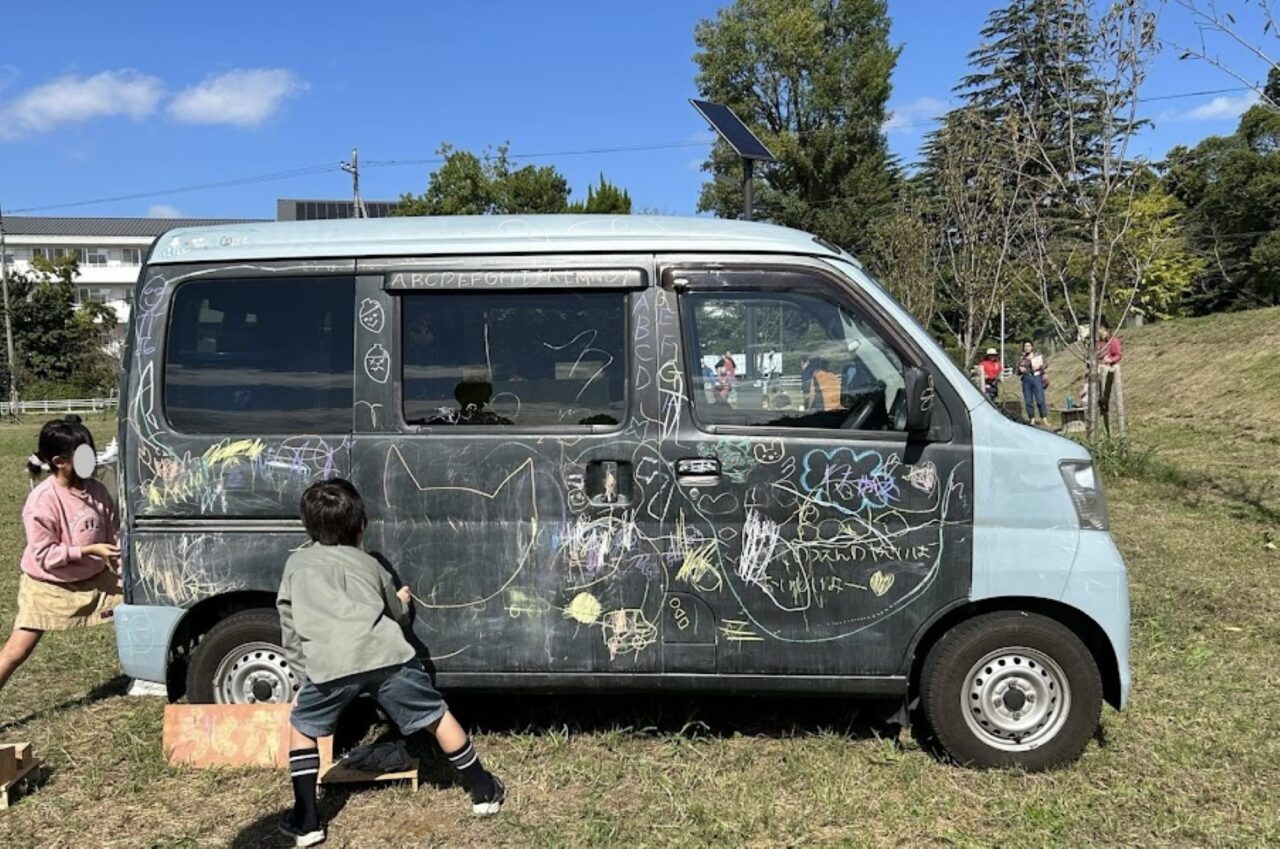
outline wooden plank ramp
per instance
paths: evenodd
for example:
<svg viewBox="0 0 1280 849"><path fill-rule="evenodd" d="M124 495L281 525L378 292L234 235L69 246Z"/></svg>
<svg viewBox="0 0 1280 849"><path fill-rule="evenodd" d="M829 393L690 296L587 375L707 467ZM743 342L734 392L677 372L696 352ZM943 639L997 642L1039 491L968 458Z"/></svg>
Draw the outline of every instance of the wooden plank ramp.
<svg viewBox="0 0 1280 849"><path fill-rule="evenodd" d="M163 750L170 764L182 764L198 768L225 767L254 767L287 769L290 731L288 720L291 708L289 704L262 704L250 705L172 704L165 707L163 731ZM372 773L353 770L333 762L333 738L323 737L317 741L321 759L320 782L324 784L408 781L416 792L419 785L419 761L415 758L408 770L388 773Z"/></svg>

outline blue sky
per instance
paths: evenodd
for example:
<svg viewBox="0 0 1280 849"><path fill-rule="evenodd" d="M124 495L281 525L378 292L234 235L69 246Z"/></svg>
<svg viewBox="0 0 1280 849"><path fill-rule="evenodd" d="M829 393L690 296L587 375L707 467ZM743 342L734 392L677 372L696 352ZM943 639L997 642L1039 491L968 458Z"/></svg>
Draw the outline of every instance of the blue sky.
<svg viewBox="0 0 1280 849"><path fill-rule="evenodd" d="M285 172L302 172L288 178L42 211L38 214L111 215L273 216L276 197L349 197L349 177L331 168L359 145L365 198L389 198L424 188L430 163L385 164L430 158L443 140L476 151L509 140L513 154L557 154L526 160L558 166L579 196L601 171L631 192L636 208L675 214L694 213L708 132L686 100L695 95L692 28L724 3L699 0L560 2L269 3L234 0L194 6L152 2L117 4L78 0L60 4L57 17L39 3L6 4L5 32L31 35L5 38L0 60L0 204L9 211ZM961 73L992 3L987 0L890 0L894 41L905 47L892 80L894 117L886 129L891 146L908 163ZM1234 128L1246 91L1149 101L1145 111L1158 123L1140 142L1148 155ZM1234 88L1238 83L1208 64L1177 61L1177 51L1165 48L1145 89L1149 98ZM1162 8L1162 36L1177 43L1199 42L1194 28L1180 9ZM1266 70L1222 46L1223 57L1252 77L1262 78ZM666 149L574 155L564 152L659 145Z"/></svg>

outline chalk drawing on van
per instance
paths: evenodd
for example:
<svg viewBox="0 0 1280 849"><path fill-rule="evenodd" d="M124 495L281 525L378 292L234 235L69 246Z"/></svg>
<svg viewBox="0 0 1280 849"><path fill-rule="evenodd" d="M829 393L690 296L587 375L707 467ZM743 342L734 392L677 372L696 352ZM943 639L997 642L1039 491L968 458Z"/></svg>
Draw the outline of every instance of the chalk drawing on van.
<svg viewBox="0 0 1280 849"><path fill-rule="evenodd" d="M379 416L379 412L383 409L384 405L380 403L371 402L363 400L355 401L356 406L366 408L369 412L370 416L371 428L375 430L378 428Z"/></svg>
<svg viewBox="0 0 1280 849"><path fill-rule="evenodd" d="M643 610L636 608L624 608L605 612L601 617L604 641L611 659L616 659L618 655L631 655L636 656L657 642L658 631L656 623L648 619Z"/></svg>
<svg viewBox="0 0 1280 849"><path fill-rule="evenodd" d="M731 619L723 619L720 623L721 632L728 642L759 642L765 639L755 632L747 620Z"/></svg>
<svg viewBox="0 0 1280 849"><path fill-rule="evenodd" d="M235 591L247 586L242 580L229 576L210 574L209 564L217 559L216 547L218 543L209 535L179 534L140 538L135 545L136 556L134 562L138 584L149 602L165 602L184 607L211 596Z"/></svg>
<svg viewBox="0 0 1280 849"><path fill-rule="evenodd" d="M510 618L517 619L524 617L531 618L538 618L549 612L552 608L551 604L543 598L537 595L535 590L524 588L513 588L507 591L505 611Z"/></svg>
<svg viewBox="0 0 1280 849"><path fill-rule="evenodd" d="M391 355L381 343L376 343L366 351L363 359L365 372L369 379L379 384L385 384L390 377Z"/></svg>
<svg viewBox="0 0 1280 849"><path fill-rule="evenodd" d="M932 493L937 485L937 467L931 462L927 461L921 464L914 465L906 475L906 479L911 486L924 493Z"/></svg>
<svg viewBox="0 0 1280 849"><path fill-rule="evenodd" d="M423 574L414 597L426 608L443 610L482 607L512 587L533 555L538 536L537 483L532 458L523 461L490 491L474 487L451 485L432 485L419 479L398 447L393 445L387 450L383 478L383 499L388 507L399 502L393 499L394 481L409 482L418 496L416 508L432 535L430 541L405 551L404 557L411 561L420 554L424 561L436 559L444 542L463 546L483 544L482 536L492 536L494 527L505 525L512 527L516 534L515 553L509 574L496 576L497 586L465 587L460 594L449 589L451 582L442 580L438 574ZM457 515L459 499L470 504L461 512L472 519L464 524L452 522L442 528L431 522L432 516ZM488 571L470 570L467 575L488 575Z"/></svg>
<svg viewBox="0 0 1280 849"><path fill-rule="evenodd" d="M363 298L359 310L359 321L362 327L371 333L380 334L385 326L385 314L382 304L373 298Z"/></svg>

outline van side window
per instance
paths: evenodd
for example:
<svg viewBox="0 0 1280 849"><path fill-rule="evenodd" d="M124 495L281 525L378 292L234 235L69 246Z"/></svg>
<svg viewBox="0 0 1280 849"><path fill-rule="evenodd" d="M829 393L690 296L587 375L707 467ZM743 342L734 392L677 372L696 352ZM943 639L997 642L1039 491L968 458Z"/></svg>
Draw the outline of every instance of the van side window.
<svg viewBox="0 0 1280 849"><path fill-rule="evenodd" d="M354 279L349 277L294 277L267 279L215 279L181 284L174 295L167 337L164 388L165 415L173 428L186 433L243 434L327 434L348 432L352 429L354 338Z"/></svg>
<svg viewBox="0 0 1280 849"><path fill-rule="evenodd" d="M859 316L821 295L800 291L694 292L680 298L689 348L686 360L695 415L702 424L885 431L902 429L903 365L895 351Z"/></svg>
<svg viewBox="0 0 1280 849"><path fill-rule="evenodd" d="M496 293L436 292L402 296L403 405L406 422L412 425L445 425L549 427L571 425L617 425L624 418L626 393L626 294L621 292L505 291Z"/></svg>

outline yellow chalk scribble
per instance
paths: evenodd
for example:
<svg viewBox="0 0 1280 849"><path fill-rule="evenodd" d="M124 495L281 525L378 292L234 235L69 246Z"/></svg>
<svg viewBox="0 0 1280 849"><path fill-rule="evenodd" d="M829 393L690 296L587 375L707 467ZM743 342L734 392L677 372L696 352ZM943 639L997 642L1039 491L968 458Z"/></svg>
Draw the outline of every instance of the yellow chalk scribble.
<svg viewBox="0 0 1280 849"><path fill-rule="evenodd" d="M203 454L203 460L210 465L225 463L242 459L255 460L261 455L265 446L261 439L240 439L242 440L227 441L213 445Z"/></svg>
<svg viewBox="0 0 1280 849"><path fill-rule="evenodd" d="M646 619L642 610L636 609L620 609L607 612L602 621L605 644L612 660L619 654L629 653L638 656L641 651L653 645L657 639L657 628L655 624Z"/></svg>
<svg viewBox="0 0 1280 849"><path fill-rule="evenodd" d="M755 633L748 622L744 620L726 620L721 621L721 630L727 640L736 642L753 641L763 641L763 637Z"/></svg>
<svg viewBox="0 0 1280 849"><path fill-rule="evenodd" d="M690 585L703 592L709 593L719 591L722 586L722 579L711 559L714 553L715 543L711 542L687 552L683 562L676 575L676 580Z"/></svg>
<svg viewBox="0 0 1280 849"><path fill-rule="evenodd" d="M601 604L595 596L587 592L581 592L573 598L564 611L564 617L573 619L582 624L591 624L596 622L601 614Z"/></svg>
<svg viewBox="0 0 1280 849"><path fill-rule="evenodd" d="M542 615L550 609L550 605L546 600L517 589L509 590L507 596L506 612L513 619L523 616L533 617Z"/></svg>

